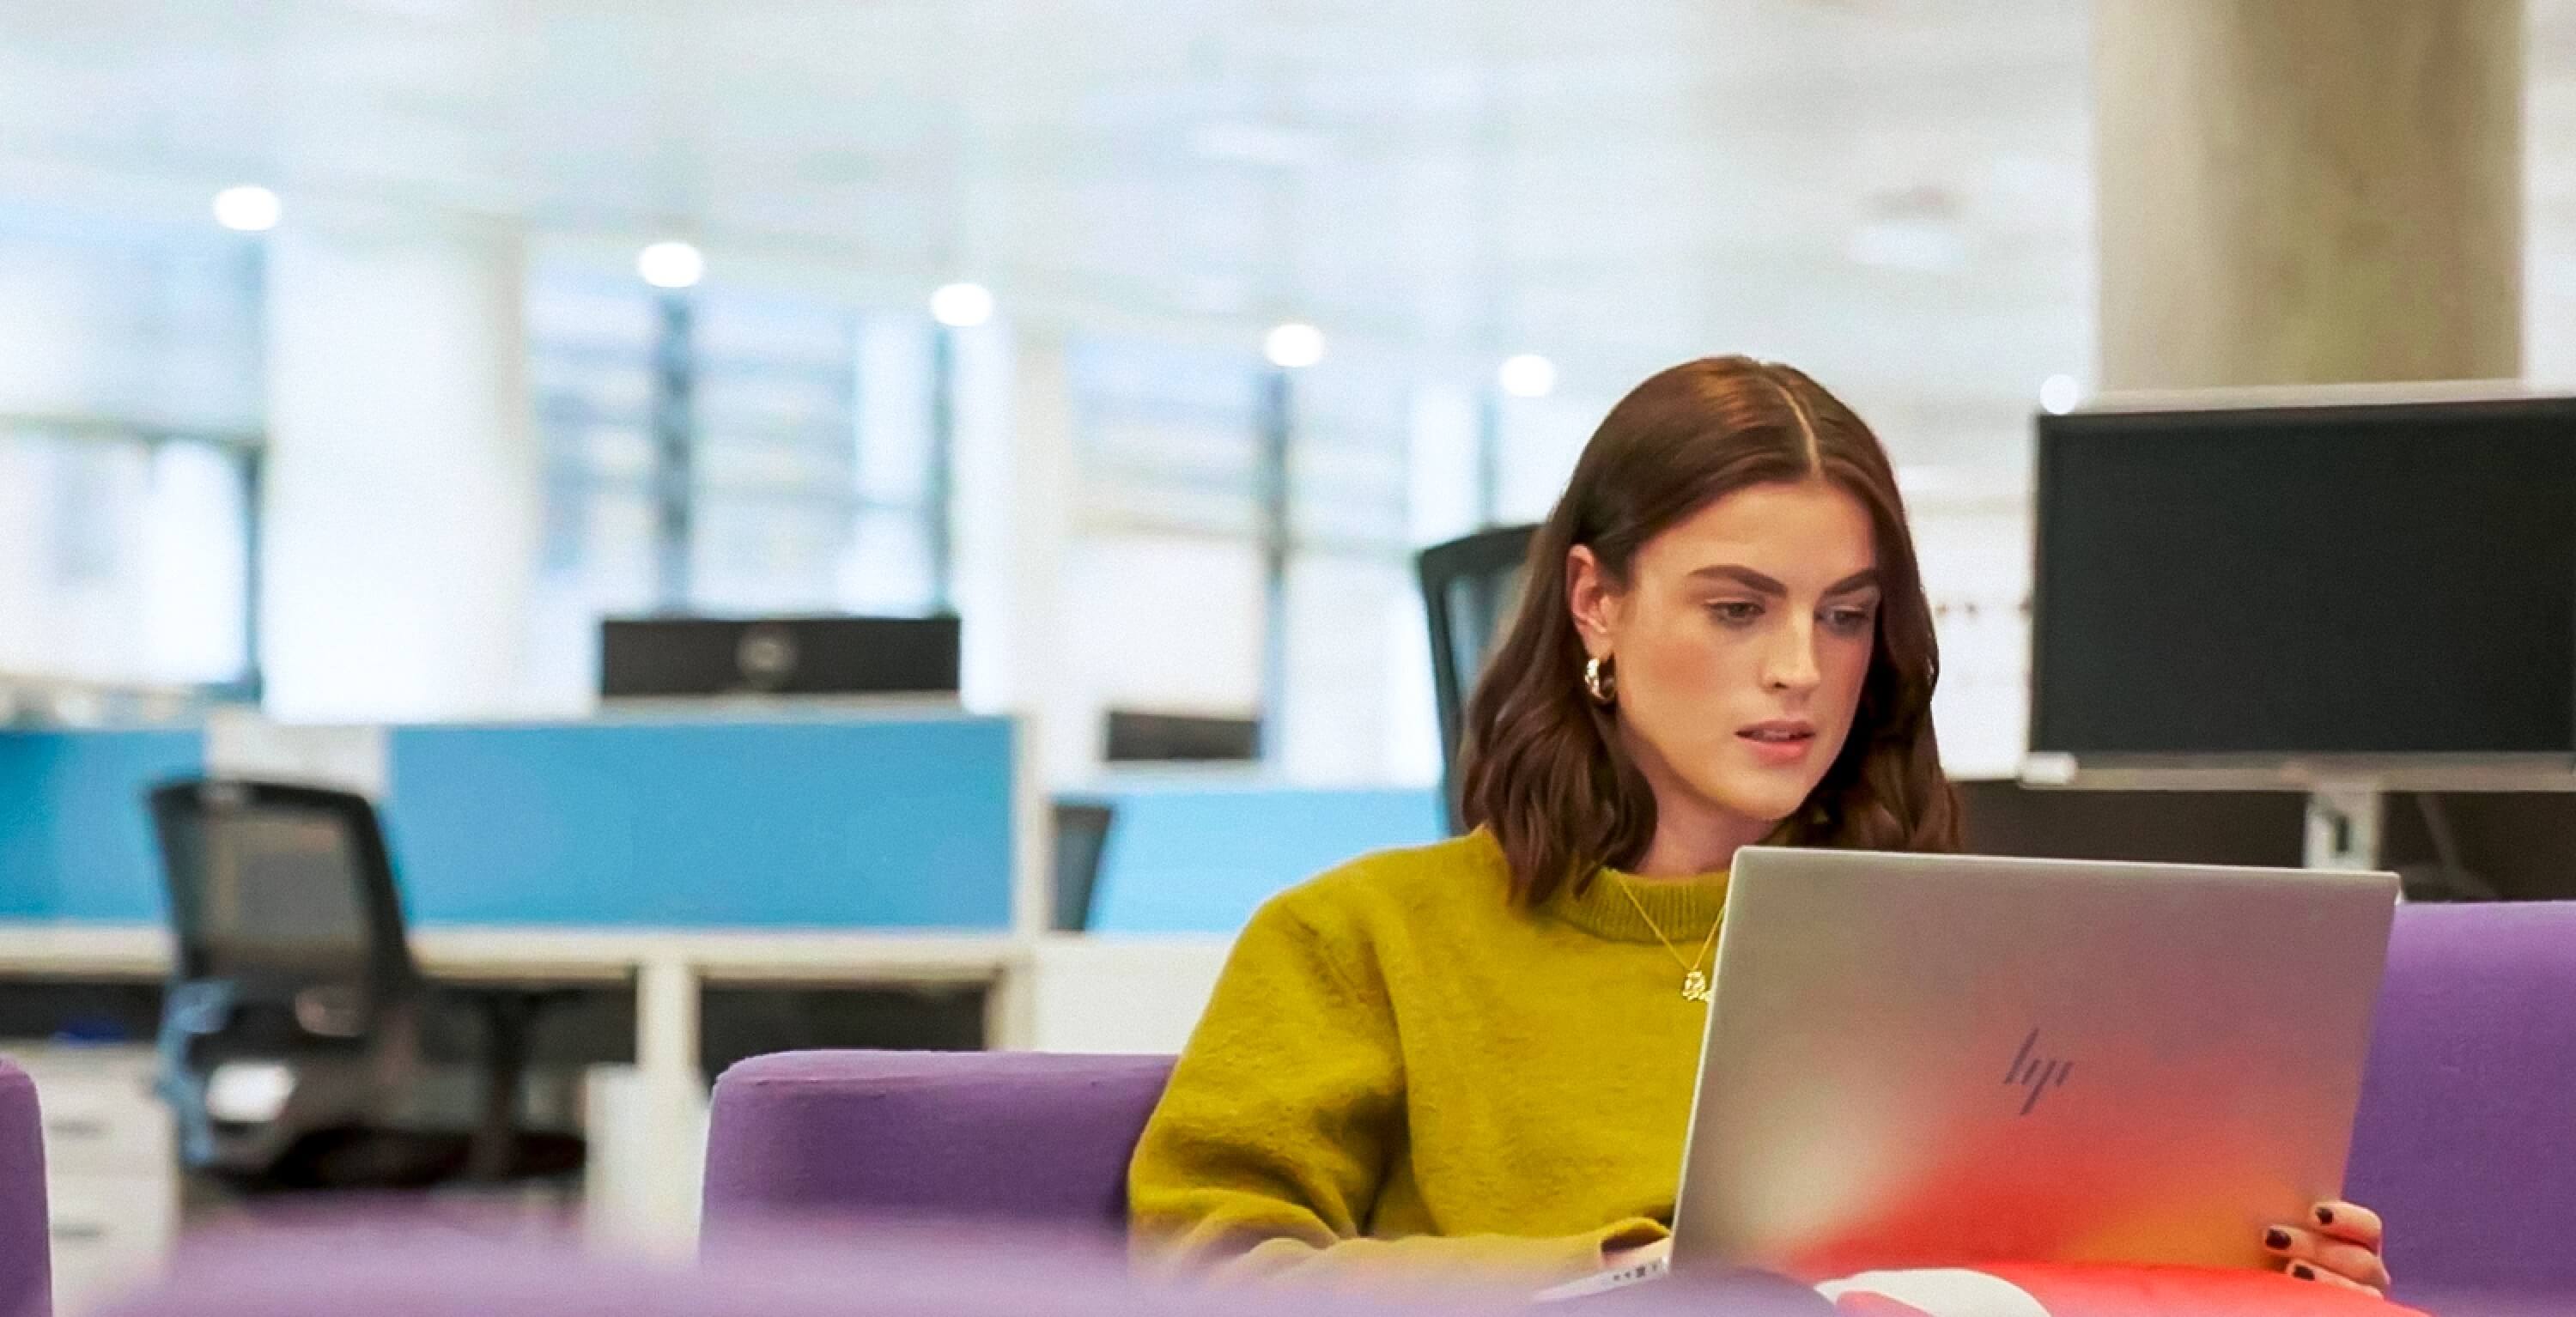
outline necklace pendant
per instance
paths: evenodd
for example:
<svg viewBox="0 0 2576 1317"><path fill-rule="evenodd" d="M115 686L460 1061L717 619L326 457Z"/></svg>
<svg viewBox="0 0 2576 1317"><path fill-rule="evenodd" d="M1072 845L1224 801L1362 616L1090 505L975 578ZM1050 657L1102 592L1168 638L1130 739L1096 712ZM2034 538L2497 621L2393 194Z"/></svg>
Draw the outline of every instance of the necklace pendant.
<svg viewBox="0 0 2576 1317"><path fill-rule="evenodd" d="M1681 995L1686 999L1705 1003L1711 999L1711 993L1708 977L1703 971L1691 970L1686 975L1683 982Z"/></svg>

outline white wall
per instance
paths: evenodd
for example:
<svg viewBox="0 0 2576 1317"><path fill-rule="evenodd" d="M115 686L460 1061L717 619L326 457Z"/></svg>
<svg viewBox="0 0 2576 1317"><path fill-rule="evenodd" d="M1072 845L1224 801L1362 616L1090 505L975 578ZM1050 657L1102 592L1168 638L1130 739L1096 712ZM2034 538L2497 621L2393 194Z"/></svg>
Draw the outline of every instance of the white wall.
<svg viewBox="0 0 2576 1317"><path fill-rule="evenodd" d="M1564 490L1582 450L1616 398L1553 395L1547 398L1506 401L1500 414L1502 470L1498 520L1505 524L1544 520Z"/></svg>
<svg viewBox="0 0 2576 1317"><path fill-rule="evenodd" d="M1910 511L1925 587L1935 608L1943 671L1933 707L1945 768L1955 778L2017 776L2026 741L2029 620L2023 610L2031 584L2031 519L2026 497L2011 489L1979 486L1933 491L1909 490Z"/></svg>

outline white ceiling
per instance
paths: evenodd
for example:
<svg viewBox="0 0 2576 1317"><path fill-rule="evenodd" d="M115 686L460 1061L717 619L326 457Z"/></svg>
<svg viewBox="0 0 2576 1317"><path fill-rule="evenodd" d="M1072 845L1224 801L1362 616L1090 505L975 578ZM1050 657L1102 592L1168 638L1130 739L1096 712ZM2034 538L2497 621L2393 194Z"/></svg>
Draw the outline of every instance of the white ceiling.
<svg viewBox="0 0 2576 1317"><path fill-rule="evenodd" d="M1341 343L1446 364L1535 349L1559 358L1574 393L1607 395L1644 370L1688 354L1735 347L1790 357L1846 389L1914 460L1958 461L1998 425L2017 433L2041 377L2085 370L2091 334L2085 3L2059 0L762 0L8 0L0 14L0 195L40 191L178 208L194 223L214 185L269 180L297 207L327 199L493 215L616 246L674 231L699 237L715 264L832 279L893 299L959 275L991 282L1011 306L1071 320L1232 339L1289 314L1317 320ZM2532 162L2535 301L2576 308L2576 0L2534 0ZM2539 329L2533 352L2576 352Z"/></svg>

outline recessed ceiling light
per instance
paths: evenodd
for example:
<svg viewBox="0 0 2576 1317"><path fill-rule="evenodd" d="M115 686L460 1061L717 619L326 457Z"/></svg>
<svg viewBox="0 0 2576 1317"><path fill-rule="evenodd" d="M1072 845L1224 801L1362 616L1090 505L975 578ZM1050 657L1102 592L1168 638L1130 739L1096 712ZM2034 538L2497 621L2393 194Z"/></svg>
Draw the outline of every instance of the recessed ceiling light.
<svg viewBox="0 0 2576 1317"><path fill-rule="evenodd" d="M647 246L639 253L637 268L643 280L654 287L673 290L690 288L700 282L705 272L705 259L699 249L690 243L678 241L662 241Z"/></svg>
<svg viewBox="0 0 2576 1317"><path fill-rule="evenodd" d="M1314 325L1302 322L1288 322L1274 328L1266 335L1264 346L1265 355L1272 364L1284 369L1302 369L1317 364L1324 357L1325 341L1323 333Z"/></svg>
<svg viewBox="0 0 2576 1317"><path fill-rule="evenodd" d="M1557 380L1557 370L1548 358L1535 354L1518 354L1502 362L1497 373L1498 384L1506 394L1519 398L1539 398L1547 396L1554 390Z"/></svg>
<svg viewBox="0 0 2576 1317"><path fill-rule="evenodd" d="M964 328L982 325L990 319L995 309L994 295L982 285L970 282L958 282L941 286L930 297L930 311L940 325L956 328Z"/></svg>
<svg viewBox="0 0 2576 1317"><path fill-rule="evenodd" d="M275 227L282 216L282 203L277 194L268 188L255 185L242 185L222 189L213 200L214 218L225 228L241 232L265 232Z"/></svg>

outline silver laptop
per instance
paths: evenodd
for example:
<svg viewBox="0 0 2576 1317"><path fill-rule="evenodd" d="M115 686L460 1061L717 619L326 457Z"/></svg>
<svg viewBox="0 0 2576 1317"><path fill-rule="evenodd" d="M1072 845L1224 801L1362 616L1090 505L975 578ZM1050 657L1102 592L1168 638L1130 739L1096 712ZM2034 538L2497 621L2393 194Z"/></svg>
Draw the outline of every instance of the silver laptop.
<svg viewBox="0 0 2576 1317"><path fill-rule="evenodd" d="M1672 1271L1751 1266L1814 1280L1866 1270L2015 1261L2114 1261L2259 1266L2261 1229L2338 1195L2398 886L2390 874L1750 848L1738 853L1716 960L1715 983L1669 1258L1567 1287L1584 1293Z"/></svg>

